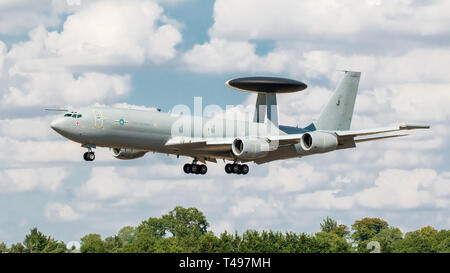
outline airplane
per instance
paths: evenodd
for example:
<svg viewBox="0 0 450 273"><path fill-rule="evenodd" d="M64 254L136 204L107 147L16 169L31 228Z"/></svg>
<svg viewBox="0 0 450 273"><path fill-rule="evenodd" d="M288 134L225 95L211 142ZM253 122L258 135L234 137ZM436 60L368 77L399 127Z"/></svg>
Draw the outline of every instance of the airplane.
<svg viewBox="0 0 450 273"><path fill-rule="evenodd" d="M233 162L225 165L225 173L246 175L250 168L246 163L251 162L262 164L277 160L296 158L356 147L356 143L406 136L408 134L393 134L398 131L417 129L429 129L430 125L401 124L397 126L371 129L350 130L356 96L360 79L361 72L344 71L344 76L316 121L303 128L282 125L278 125L278 115L277 94L290 93L304 90L308 87L305 83L291 79L275 77L248 77L232 79L225 83L228 87L242 91L258 93L253 120L240 120L221 117L211 117L207 118L180 113L167 113L159 111L149 111L103 107L88 107L76 109L45 109L65 112L63 116L51 122L51 128L67 139L80 143L87 151L83 156L85 161L92 161L96 158L93 150L97 147L110 147L113 156L119 159L128 160L142 157L149 152L191 157L193 162L184 165L183 169L186 174L206 174L208 169L205 163L220 160Z"/></svg>

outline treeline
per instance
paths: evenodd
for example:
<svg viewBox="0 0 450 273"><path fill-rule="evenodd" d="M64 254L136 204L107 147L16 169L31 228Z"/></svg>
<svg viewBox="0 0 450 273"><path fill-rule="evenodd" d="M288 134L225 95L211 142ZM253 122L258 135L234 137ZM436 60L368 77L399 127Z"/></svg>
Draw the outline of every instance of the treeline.
<svg viewBox="0 0 450 273"><path fill-rule="evenodd" d="M12 244L9 248L4 243L0 243L0 252L21 253L59 253L72 252L93 253L281 253L335 253L368 252L380 251L386 253L450 253L450 230L437 230L429 226L404 234L397 228L389 226L387 222L378 218L365 218L354 222L351 229L342 224L338 225L336 221L327 217L320 225L321 231L314 234L301 233L247 230L242 234L225 232L217 236L211 231L207 231L209 224L202 212L195 208L177 207L168 213L158 218L149 218L136 227L128 226L124 227L115 235L102 239L99 234L88 234L80 239L81 246L80 250L68 249L64 242L56 240L43 234L35 228L31 229L30 234L26 235L23 243Z"/></svg>

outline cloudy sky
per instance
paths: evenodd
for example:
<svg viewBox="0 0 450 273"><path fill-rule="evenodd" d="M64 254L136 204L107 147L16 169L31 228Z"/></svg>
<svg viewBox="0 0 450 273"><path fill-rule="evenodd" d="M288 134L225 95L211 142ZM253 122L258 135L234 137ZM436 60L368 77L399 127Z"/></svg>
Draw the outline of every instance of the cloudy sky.
<svg viewBox="0 0 450 273"><path fill-rule="evenodd" d="M34 226L60 240L75 241L87 233L100 233L103 237L115 234L124 225L138 225L143 219L160 216L177 206L196 207L204 212L216 234L226 230L267 229L310 233L318 231L320 221L328 215L347 225L364 217L380 217L407 232L429 224L439 229L450 229L450 149L449 145L450 97L450 1L440 0L244 0L126 0L0 0L0 240L9 244L23 240L25 234ZM122 105L157 107L167 112L176 104L193 105L193 96L202 96L204 105L252 105L254 96L226 88L224 82L236 76L263 75L290 77L307 83L310 87L303 92L279 96L280 124L304 126L316 118L342 76L340 69L362 71L352 128L357 129L394 125L403 122L431 124L432 130L414 132L406 138L359 144L355 149L250 167L250 174L244 177L225 175L223 163L210 165L207 176L184 175L182 165L191 159L150 154L133 162L114 159L107 149L98 149L96 162L85 162L82 158L83 150L78 144L67 141L49 128L49 122L57 116L42 109L55 106Z"/></svg>

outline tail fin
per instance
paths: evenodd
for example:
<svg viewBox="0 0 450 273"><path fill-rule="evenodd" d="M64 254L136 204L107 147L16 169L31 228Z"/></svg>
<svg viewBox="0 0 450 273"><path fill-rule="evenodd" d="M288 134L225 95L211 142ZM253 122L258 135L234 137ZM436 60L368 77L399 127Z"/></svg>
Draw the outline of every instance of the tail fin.
<svg viewBox="0 0 450 273"><path fill-rule="evenodd" d="M318 120L314 124L317 130L349 130L351 123L355 101L359 83L361 72L357 72L345 71L345 76L337 88L330 100L322 111Z"/></svg>

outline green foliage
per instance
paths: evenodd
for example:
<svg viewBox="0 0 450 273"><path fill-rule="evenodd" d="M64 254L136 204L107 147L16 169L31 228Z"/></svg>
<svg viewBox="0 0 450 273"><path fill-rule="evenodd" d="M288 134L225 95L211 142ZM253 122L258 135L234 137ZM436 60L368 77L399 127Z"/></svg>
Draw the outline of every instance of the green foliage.
<svg viewBox="0 0 450 273"><path fill-rule="evenodd" d="M347 226L342 224L338 225L337 226L337 221L334 220L327 216L328 217L322 221L324 222L320 224L321 230L322 232L326 232L333 233L339 236L340 237L345 237L349 235L350 233Z"/></svg>
<svg viewBox="0 0 450 273"><path fill-rule="evenodd" d="M17 244L12 244L8 252L11 253L27 253L27 251L23 245L22 243L15 243Z"/></svg>
<svg viewBox="0 0 450 273"><path fill-rule="evenodd" d="M353 234L350 236L357 245L358 252L367 252L367 244L371 241L373 237L380 233L382 229L388 228L388 223L380 218L364 218L361 220L356 220L352 226Z"/></svg>
<svg viewBox="0 0 450 273"><path fill-rule="evenodd" d="M210 226L202 212L195 208L185 208L178 206L167 214L162 216L162 220L166 227L167 231L173 234L173 236L181 238L186 236L190 236L199 237L207 232L207 228Z"/></svg>
<svg viewBox="0 0 450 273"><path fill-rule="evenodd" d="M80 249L81 253L105 253L107 248L106 247L106 243L102 240L100 235L98 234L88 234L80 239L81 241L81 247Z"/></svg>
<svg viewBox="0 0 450 273"><path fill-rule="evenodd" d="M67 252L67 248L64 242L59 242L51 238L49 238L48 242L44 249L43 248L42 253L63 253Z"/></svg>
<svg viewBox="0 0 450 273"><path fill-rule="evenodd" d="M147 220L143 221L136 229L136 237L140 234L144 234L157 238L161 238L165 236L166 234L166 225L163 219L157 218L152 218L152 217Z"/></svg>
<svg viewBox="0 0 450 273"><path fill-rule="evenodd" d="M81 247L80 252L85 253L237 253L335 253L362 252L369 252L366 248L369 241L376 241L380 243L381 251L387 253L393 252L402 253L450 253L450 230L439 231L429 226L424 227L418 230L406 233L404 237L402 233L398 228L390 227L387 222L378 218L364 218L353 223L351 237L347 226L339 224L328 216L320 225L321 231L311 235L303 233L248 230L241 235L236 232L232 233L224 232L217 237L212 231L207 231L209 224L202 212L194 208L177 207L159 218L148 218L136 227L125 226L115 235L107 237L103 240L99 234L89 234L81 238ZM54 253L69 252L65 244L45 235L33 227L22 243L14 244L8 249L5 243L0 243L0 252L23 253L31 252ZM352 245L356 245L356 249L352 249Z"/></svg>
<svg viewBox="0 0 450 273"><path fill-rule="evenodd" d="M331 232L335 229L337 228L337 221L334 220L327 216L326 219L324 219L323 223L320 224L321 230L323 232Z"/></svg>
<svg viewBox="0 0 450 273"><path fill-rule="evenodd" d="M389 253L393 252L392 245L394 243L397 241L401 240L403 236L402 232L397 228L391 227L382 229L377 235L375 235L372 239L372 241L376 241L380 243L381 251L383 253Z"/></svg>
<svg viewBox="0 0 450 273"><path fill-rule="evenodd" d="M432 251L438 253L450 253L450 230L442 230L438 232L438 233L434 235L433 242Z"/></svg>
<svg viewBox="0 0 450 273"><path fill-rule="evenodd" d="M317 232L312 239L310 246L309 252L318 253L346 253L351 252L351 245L342 237L332 232Z"/></svg>
<svg viewBox="0 0 450 273"><path fill-rule="evenodd" d="M30 234L26 235L23 244L30 253L37 252L42 252L42 251L46 246L49 240L44 234L38 231L36 227L30 230Z"/></svg>
<svg viewBox="0 0 450 273"><path fill-rule="evenodd" d="M49 236L46 236L35 227L30 230L30 234L26 235L22 245L14 245L14 251L12 246L9 252L14 252L45 253L63 253L67 251L66 245L62 242L59 242Z"/></svg>
<svg viewBox="0 0 450 273"><path fill-rule="evenodd" d="M411 232L406 233L404 239L397 242L393 244L393 252L400 253L431 253L435 252L434 247L437 242L436 238L439 233L437 230L429 226L427 226L418 230Z"/></svg>
<svg viewBox="0 0 450 273"><path fill-rule="evenodd" d="M121 245L132 244L136 236L136 230L134 227L130 226L125 226L127 227L123 227L118 233L117 238L120 244Z"/></svg>
<svg viewBox="0 0 450 273"><path fill-rule="evenodd" d="M8 251L8 249L5 243L3 242L1 242L0 245L0 253L7 253Z"/></svg>

